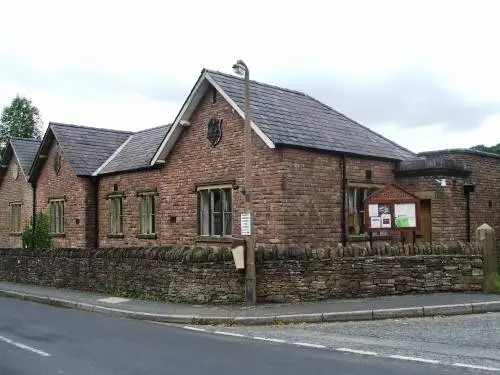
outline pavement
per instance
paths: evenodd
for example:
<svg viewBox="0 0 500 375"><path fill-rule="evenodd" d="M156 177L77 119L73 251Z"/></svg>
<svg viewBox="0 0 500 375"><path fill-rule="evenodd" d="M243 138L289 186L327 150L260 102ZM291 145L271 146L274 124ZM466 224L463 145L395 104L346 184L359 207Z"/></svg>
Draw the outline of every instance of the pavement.
<svg viewBox="0 0 500 375"><path fill-rule="evenodd" d="M111 297L107 295L64 289L0 282L0 296L9 297L61 307L83 310L101 314L167 323L190 324L257 325L300 323L321 323L402 318L410 318L495 312L500 312L500 295L477 293L446 293L382 297L358 299L342 299L296 304L260 304L256 306L222 306L188 305Z"/></svg>
<svg viewBox="0 0 500 375"><path fill-rule="evenodd" d="M0 375L26 375L30 374L45 375L107 375L158 374L181 375L201 374L214 375L223 373L245 375L259 374L264 375L278 374L297 375L309 374L362 375L366 374L377 375L466 375L496 373L496 370L466 367L459 363L449 365L433 362L419 362L401 357L380 357L343 351L339 347L331 350L305 346L299 342L287 344L277 341L252 340L244 337L228 335L226 327L218 329L226 335L205 333L176 326L100 315L84 311L57 308L29 302L0 297Z"/></svg>

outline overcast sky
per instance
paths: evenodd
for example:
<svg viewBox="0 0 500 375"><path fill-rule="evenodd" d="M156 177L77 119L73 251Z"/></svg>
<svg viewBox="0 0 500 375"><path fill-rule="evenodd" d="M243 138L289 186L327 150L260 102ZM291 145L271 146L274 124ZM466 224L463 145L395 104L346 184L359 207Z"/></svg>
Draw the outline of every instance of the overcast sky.
<svg viewBox="0 0 500 375"><path fill-rule="evenodd" d="M157 1L94 0L76 1L29 0L1 1L0 11L0 106L7 105L16 94L28 96L39 108L45 125L52 121L128 130L138 130L172 122L203 67L230 73L232 64L241 57L250 68L252 79L306 92L361 123L416 152L445 148L468 147L478 144L494 145L500 142L500 1L444 1L351 1L276 1L272 0L230 1L205 0Z"/></svg>

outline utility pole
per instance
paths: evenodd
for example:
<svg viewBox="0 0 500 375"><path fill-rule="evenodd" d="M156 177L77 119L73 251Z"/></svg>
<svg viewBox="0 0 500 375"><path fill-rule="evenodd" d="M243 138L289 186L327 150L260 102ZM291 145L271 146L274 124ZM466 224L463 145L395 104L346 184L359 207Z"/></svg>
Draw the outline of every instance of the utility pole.
<svg viewBox="0 0 500 375"><path fill-rule="evenodd" d="M245 271L245 284L247 303L249 305L256 305L256 278L255 255L255 248L253 238L253 227L252 192L252 143L251 122L250 99L250 91L249 70L247 66L242 60L238 60L233 66L233 70L240 75L244 72L245 84L245 105L244 128L244 156L245 160L244 165L245 187L245 212L249 217L249 233L245 238L246 247L245 258L246 262Z"/></svg>

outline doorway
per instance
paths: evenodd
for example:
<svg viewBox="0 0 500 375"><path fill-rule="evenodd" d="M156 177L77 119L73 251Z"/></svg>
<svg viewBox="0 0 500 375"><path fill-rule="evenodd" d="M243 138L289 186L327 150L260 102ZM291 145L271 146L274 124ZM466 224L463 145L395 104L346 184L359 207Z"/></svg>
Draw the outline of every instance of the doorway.
<svg viewBox="0 0 500 375"><path fill-rule="evenodd" d="M419 242L423 242L430 243L432 242L432 228L431 205L431 199L422 199L420 203L420 234L418 237Z"/></svg>

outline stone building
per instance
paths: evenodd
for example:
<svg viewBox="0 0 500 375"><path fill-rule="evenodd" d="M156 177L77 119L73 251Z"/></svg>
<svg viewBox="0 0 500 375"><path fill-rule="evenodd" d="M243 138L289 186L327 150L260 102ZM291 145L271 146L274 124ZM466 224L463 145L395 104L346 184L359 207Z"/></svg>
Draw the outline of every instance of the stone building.
<svg viewBox="0 0 500 375"><path fill-rule="evenodd" d="M228 246L241 235L240 217L245 208L244 148L244 80L235 76L204 69L172 124L135 133L51 123L29 173L29 181L36 185L35 208L50 213L56 247L109 247L154 246L177 244L193 246ZM267 249L284 248L293 245L327 246L368 240L364 218L363 200L376 190L393 182L420 198L421 226L415 234L415 241L472 240L476 227L485 222L500 230L499 192L497 188L500 177L500 156L469 150L446 150L415 154L354 121L304 93L251 81L251 162L253 181L251 193L254 214L253 235L256 245ZM374 232L374 240L393 240L389 232Z"/></svg>
<svg viewBox="0 0 500 375"><path fill-rule="evenodd" d="M29 221L33 213L33 187L28 181L30 168L37 153L40 144L39 140L33 139L11 138L1 159L0 174L0 247L10 247L17 248L22 247L21 233Z"/></svg>

